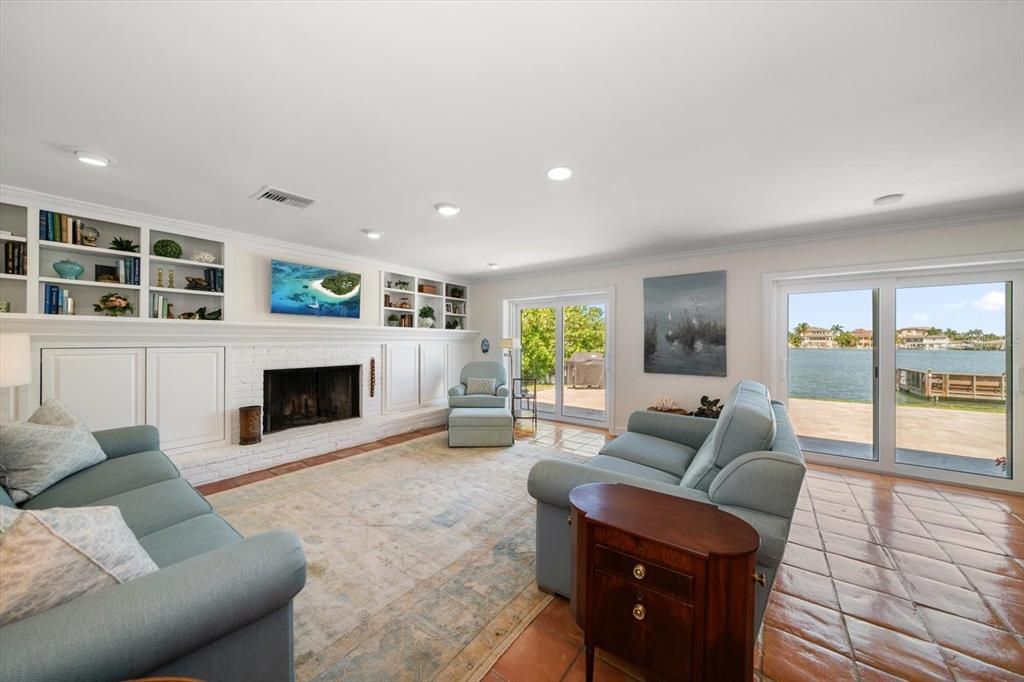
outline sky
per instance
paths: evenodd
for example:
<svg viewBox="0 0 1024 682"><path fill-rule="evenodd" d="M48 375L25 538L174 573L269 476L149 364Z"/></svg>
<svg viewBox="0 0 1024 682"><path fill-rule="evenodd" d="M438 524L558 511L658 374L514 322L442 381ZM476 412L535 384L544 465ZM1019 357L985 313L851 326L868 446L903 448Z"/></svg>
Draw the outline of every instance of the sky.
<svg viewBox="0 0 1024 682"><path fill-rule="evenodd" d="M902 288L896 291L896 328L913 327L936 327L940 329L952 328L961 331L980 328L983 332L1003 335L1005 328L1005 290L1003 282L995 283ZM871 290L801 294L790 295L790 329L802 321L814 326L828 328L840 323L844 329L871 328L872 315Z"/></svg>

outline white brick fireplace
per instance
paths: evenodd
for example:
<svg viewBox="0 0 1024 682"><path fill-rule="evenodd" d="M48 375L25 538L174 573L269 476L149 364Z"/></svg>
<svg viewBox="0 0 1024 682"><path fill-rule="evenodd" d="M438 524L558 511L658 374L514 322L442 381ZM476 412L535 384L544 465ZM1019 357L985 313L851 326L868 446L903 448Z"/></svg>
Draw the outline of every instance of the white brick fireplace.
<svg viewBox="0 0 1024 682"><path fill-rule="evenodd" d="M172 320L165 325L137 321L78 318L66 321L20 322L11 332L29 333L42 371L32 386L20 388L14 404L4 406L7 418L26 418L43 397L56 397L84 415L91 429L148 422L161 428L162 445L190 483L199 484L255 471L445 423L447 386L454 382L462 365L471 358L476 332L365 327L344 329L333 325L265 325L250 323L184 323ZM359 365L360 416L264 434L261 443L239 446L239 407L263 404L264 370L333 366Z"/></svg>

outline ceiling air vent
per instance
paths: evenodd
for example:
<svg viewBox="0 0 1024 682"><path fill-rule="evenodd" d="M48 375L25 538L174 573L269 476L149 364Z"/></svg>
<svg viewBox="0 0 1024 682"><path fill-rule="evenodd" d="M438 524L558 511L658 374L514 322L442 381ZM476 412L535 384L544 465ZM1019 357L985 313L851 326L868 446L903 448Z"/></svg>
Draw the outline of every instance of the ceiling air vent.
<svg viewBox="0 0 1024 682"><path fill-rule="evenodd" d="M282 205L297 208L301 210L313 204L315 200L283 190L268 186L264 186L251 197L258 201L267 200Z"/></svg>

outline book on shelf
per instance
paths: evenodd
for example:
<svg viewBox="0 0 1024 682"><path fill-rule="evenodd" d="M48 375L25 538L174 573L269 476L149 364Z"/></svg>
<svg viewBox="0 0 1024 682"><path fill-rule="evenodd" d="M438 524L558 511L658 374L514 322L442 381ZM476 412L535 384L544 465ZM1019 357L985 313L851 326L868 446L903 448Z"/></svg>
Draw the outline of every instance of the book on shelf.
<svg viewBox="0 0 1024 682"><path fill-rule="evenodd" d="M78 245L82 244L81 232L84 225L83 220L65 215L43 210L39 210L39 241L47 241Z"/></svg>
<svg viewBox="0 0 1024 682"><path fill-rule="evenodd" d="M46 284L44 289L43 306L43 313L49 315L75 315L75 299L71 297L68 289L63 289L57 285L53 284Z"/></svg>
<svg viewBox="0 0 1024 682"><path fill-rule="evenodd" d="M217 292L223 292L223 270L215 268L204 268L203 273L203 277L209 285L208 291Z"/></svg>
<svg viewBox="0 0 1024 682"><path fill-rule="evenodd" d="M19 242L4 242L4 250L3 273L10 274L23 275L27 274L27 253L26 244Z"/></svg>

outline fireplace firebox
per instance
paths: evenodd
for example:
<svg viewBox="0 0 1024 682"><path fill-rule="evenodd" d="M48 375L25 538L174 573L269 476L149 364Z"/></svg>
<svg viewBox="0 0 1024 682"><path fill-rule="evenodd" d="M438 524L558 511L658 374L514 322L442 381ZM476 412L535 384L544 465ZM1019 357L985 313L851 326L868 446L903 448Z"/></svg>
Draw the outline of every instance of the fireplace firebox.
<svg viewBox="0 0 1024 682"><path fill-rule="evenodd" d="M264 370L264 433L270 433L294 427L347 419L360 416L360 365L355 365L269 370Z"/></svg>

